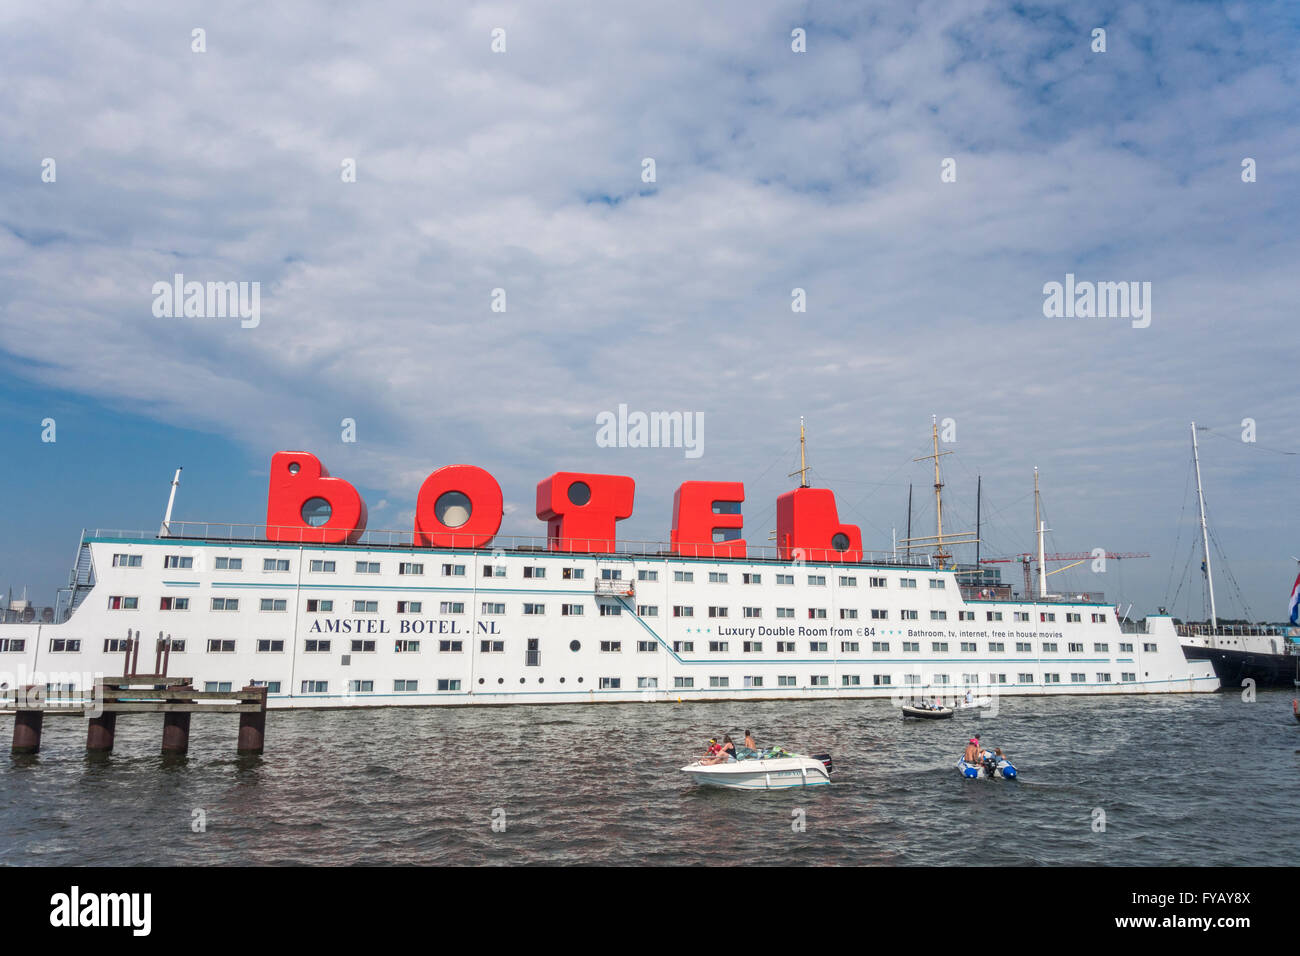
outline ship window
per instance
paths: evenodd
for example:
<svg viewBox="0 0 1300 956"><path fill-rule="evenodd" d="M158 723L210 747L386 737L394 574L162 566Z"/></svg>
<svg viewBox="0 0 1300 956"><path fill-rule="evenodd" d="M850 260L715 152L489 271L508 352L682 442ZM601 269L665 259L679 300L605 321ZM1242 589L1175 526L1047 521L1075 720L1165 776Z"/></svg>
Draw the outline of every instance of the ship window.
<svg viewBox="0 0 1300 956"><path fill-rule="evenodd" d="M441 495L435 503L435 515L438 521L447 527L453 528L462 526L469 521L472 513L472 504L468 496L458 491L448 491Z"/></svg>
<svg viewBox="0 0 1300 956"><path fill-rule="evenodd" d="M569 647L572 652L576 652L580 650L581 645L578 640L572 640L569 645Z"/></svg>
<svg viewBox="0 0 1300 956"><path fill-rule="evenodd" d="M589 486L585 483L580 481L575 481L569 485L567 492L567 497L572 504L580 506L585 505L590 501L591 493Z"/></svg>
<svg viewBox="0 0 1300 956"><path fill-rule="evenodd" d="M308 525L314 527L321 527L329 521L332 513L332 508L328 500L318 497L313 497L304 502L300 512L302 520Z"/></svg>

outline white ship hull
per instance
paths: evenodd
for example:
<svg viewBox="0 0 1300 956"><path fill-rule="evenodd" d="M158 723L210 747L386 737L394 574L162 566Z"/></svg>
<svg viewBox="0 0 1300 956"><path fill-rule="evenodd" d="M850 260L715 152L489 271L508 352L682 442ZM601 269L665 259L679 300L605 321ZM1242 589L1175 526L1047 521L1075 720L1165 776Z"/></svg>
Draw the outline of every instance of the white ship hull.
<svg viewBox="0 0 1300 956"><path fill-rule="evenodd" d="M272 708L725 700L954 697L968 689L982 696L1211 692L1220 686L1209 662L1185 660L1170 618L1151 618L1141 634L1122 631L1111 607L1089 603L965 601L952 571L886 564L792 564L772 560L569 554L549 551L478 551L156 538L114 531L85 536L82 563L92 570L72 614L62 623L0 624L0 691L37 683L66 694L89 690L97 677L124 674L123 639L139 635L138 673L154 673L157 638L170 638L169 675L191 677L199 689L226 689L266 682Z"/></svg>

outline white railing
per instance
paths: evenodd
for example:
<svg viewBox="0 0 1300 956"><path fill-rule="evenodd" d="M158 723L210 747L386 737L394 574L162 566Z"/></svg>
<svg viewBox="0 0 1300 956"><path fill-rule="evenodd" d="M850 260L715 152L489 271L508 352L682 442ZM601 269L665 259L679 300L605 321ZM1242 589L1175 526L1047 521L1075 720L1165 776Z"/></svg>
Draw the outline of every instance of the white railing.
<svg viewBox="0 0 1300 956"><path fill-rule="evenodd" d="M330 533L320 528L255 524L171 521L164 536L156 532L124 529L97 529L85 532L86 540L105 541L128 539L175 540L280 544L319 544ZM557 538L545 536L496 535L485 545L475 535L444 532L439 534L439 548L473 550L483 552L571 551L575 553L641 556L670 558L676 555L669 542L616 540L605 538ZM832 549L804 549L786 557L776 546L749 544L744 561L844 564ZM346 543L369 548L431 548L417 540L413 530L378 530L366 529ZM929 555L904 556L890 551L864 551L861 563L926 568L932 567ZM692 544L690 556L711 557L709 544ZM719 544L718 556L725 554L725 545Z"/></svg>

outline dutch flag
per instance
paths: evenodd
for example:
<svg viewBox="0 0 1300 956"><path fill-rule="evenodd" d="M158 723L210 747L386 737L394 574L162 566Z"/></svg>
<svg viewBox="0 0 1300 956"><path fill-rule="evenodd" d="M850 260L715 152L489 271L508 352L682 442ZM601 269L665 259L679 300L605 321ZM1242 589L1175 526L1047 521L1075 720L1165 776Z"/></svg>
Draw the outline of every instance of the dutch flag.
<svg viewBox="0 0 1300 956"><path fill-rule="evenodd" d="M1290 615L1290 621L1293 625L1299 623L1300 613L1300 575L1298 575L1291 594L1289 607Z"/></svg>

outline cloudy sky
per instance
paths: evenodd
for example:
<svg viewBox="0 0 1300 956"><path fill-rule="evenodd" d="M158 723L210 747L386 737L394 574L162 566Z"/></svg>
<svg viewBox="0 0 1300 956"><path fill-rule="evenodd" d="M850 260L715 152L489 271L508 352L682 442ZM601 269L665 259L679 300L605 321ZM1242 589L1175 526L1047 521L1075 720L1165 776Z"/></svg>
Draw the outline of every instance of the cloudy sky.
<svg viewBox="0 0 1300 956"><path fill-rule="evenodd" d="M1254 616L1280 620L1295 572L1300 434L1296 381L1300 112L1295 4L1113 4L673 2L594 9L588 4L92 4L53 2L0 7L0 350L3 354L0 588L30 586L42 602L66 579L81 527L156 527L174 466L185 465L177 517L250 523L264 521L266 470L275 449L308 449L363 490L373 528L409 529L419 482L439 465L470 461L495 473L511 510L502 531L534 535L533 487L556 469L632 474L638 501L624 538L666 540L674 488L686 479L745 480L748 539L764 543L797 458L798 417L807 417L814 484L831 486L869 549L887 549L915 482L919 526L933 524L925 464L931 415L955 421L944 510L954 525L973 524L975 476L984 476L985 556L1032 548L1032 468L1041 468L1052 550L1151 551L1151 558L1063 580L1151 610L1174 599L1181 614L1201 615L1199 579L1180 585L1192 538L1188 422L1203 423L1203 465L1212 524ZM261 322L154 316L152 286L180 272L189 280L260 282ZM702 413L705 451L597 447L596 415L618 407ZM1044 285L1070 273L1080 280L1151 282L1151 320L1044 317ZM1220 615L1243 613L1226 579L1219 592ZM807 312L791 311L792 289L806 290ZM356 442L341 441L342 419L356 420ZM44 418L56 420L56 442L41 442ZM506 290L506 312L491 310L493 289ZM1106 29L1106 52L1093 52L1093 29ZM1257 182L1242 182L1243 159L1254 159ZM1256 442L1240 440L1245 418L1256 422ZM792 51L794 29L806 31L806 52ZM940 180L946 158L955 160L956 182Z"/></svg>

